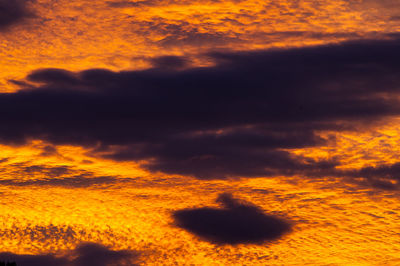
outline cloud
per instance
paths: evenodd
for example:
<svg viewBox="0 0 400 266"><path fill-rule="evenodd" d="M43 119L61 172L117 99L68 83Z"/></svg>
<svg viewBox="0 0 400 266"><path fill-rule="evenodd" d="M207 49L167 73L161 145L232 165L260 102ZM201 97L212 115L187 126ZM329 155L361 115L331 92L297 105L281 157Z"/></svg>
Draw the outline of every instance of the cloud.
<svg viewBox="0 0 400 266"><path fill-rule="evenodd" d="M31 16L31 14L28 10L26 6L29 1L30 0L0 0L0 31L2 31L6 29L11 26L20 22L26 18Z"/></svg>
<svg viewBox="0 0 400 266"><path fill-rule="evenodd" d="M127 266L134 265L138 257L138 253L133 251L127 250L114 251L102 245L94 243L83 243L73 250L63 256L59 256L55 254L33 255L22 255L10 253L0 253L0 260L7 261L15 261L18 266L55 266L53 265L62 266L110 266L114 265Z"/></svg>
<svg viewBox="0 0 400 266"><path fill-rule="evenodd" d="M74 252L76 258L72 261L72 265L77 266L100 266L117 265L125 266L135 265L132 263L138 258L138 253L129 250L125 250L115 251L101 245L93 243L89 243L78 246Z"/></svg>
<svg viewBox="0 0 400 266"><path fill-rule="evenodd" d="M304 48L245 52L215 52L205 55L215 62L214 67L170 68L167 60L154 59L155 67L146 70L115 72L103 69L94 69L78 72L56 69L37 70L29 75L26 80L32 86L14 93L0 94L0 142L20 144L32 139L42 139L54 145L63 144L81 145L91 150L92 156L101 156L109 159L143 161L142 166L152 171L195 176L199 178L221 178L235 176L265 176L285 174L323 175L336 167L338 163L334 161L319 161L291 155L287 150L305 147L324 145L326 140L318 136L317 131L326 130L356 130L388 116L400 114L400 106L397 97L400 87L400 67L399 36L394 35L390 40L370 40ZM186 58L173 58L178 64Z"/></svg>
<svg viewBox="0 0 400 266"><path fill-rule="evenodd" d="M360 169L354 170L340 171L335 175L341 176L356 177L363 178L364 182L376 188L387 190L396 190L400 188L400 163L395 163L393 164L385 164L374 166L367 166Z"/></svg>
<svg viewBox="0 0 400 266"><path fill-rule="evenodd" d="M113 2L111 1L107 2L108 6L115 8L123 8L132 7L151 6L158 5L159 3L158 1L152 0L145 0L143 1L133 1L135 2L129 1L119 1Z"/></svg>
<svg viewBox="0 0 400 266"><path fill-rule="evenodd" d="M17 266L54 266L52 265L67 266L69 261L65 258L58 258L52 255L20 255L9 253L0 253L0 256L1 260L6 261L10 261L17 262Z"/></svg>
<svg viewBox="0 0 400 266"><path fill-rule="evenodd" d="M137 29L138 33L146 35L150 32L160 36L156 42L160 47L169 48L179 46L186 46L211 47L225 47L227 43L235 44L236 43L243 43L243 41L238 34L229 34L219 31L214 31L204 32L199 25L182 20L176 20L172 21L169 19L161 17L156 17L148 21L141 21L136 24L139 28ZM165 1L160 4L164 5ZM182 2L178 3L182 5Z"/></svg>
<svg viewBox="0 0 400 266"><path fill-rule="evenodd" d="M0 164L5 163L9 161L9 158L4 158L0 159Z"/></svg>
<svg viewBox="0 0 400 266"><path fill-rule="evenodd" d="M221 45L222 46L228 43L238 43L242 41L238 38L229 36L225 33L218 32L210 33L205 33L201 32L197 29L193 28L184 30L186 29L182 28L181 30L179 25L176 25L177 30L173 30L173 25L167 27L172 30L166 34L168 35L157 42L162 46L167 48L172 47L185 45L196 46L203 46L212 44L215 46Z"/></svg>
<svg viewBox="0 0 400 266"><path fill-rule="evenodd" d="M53 166L36 165L32 165L30 166L26 166L21 169L22 171L28 175L34 175L38 173L42 174L49 177L57 177L69 174L71 174L71 169L67 166L57 166L51 167Z"/></svg>
<svg viewBox="0 0 400 266"><path fill-rule="evenodd" d="M180 69L188 66L189 62L190 62L187 58L183 57L175 56L160 56L162 57L158 57L151 59L151 62L154 68L169 69Z"/></svg>
<svg viewBox="0 0 400 266"><path fill-rule="evenodd" d="M209 208L209 207L180 210L173 213L176 225L208 241L219 244L231 244L250 243L261 244L268 240L274 240L279 238L284 234L290 231L290 224L283 220L274 216L265 214L260 208L249 203L241 202L235 199L229 194L220 194L217 200L222 206L222 208Z"/></svg>
<svg viewBox="0 0 400 266"><path fill-rule="evenodd" d="M33 245L37 244L42 245L49 245L50 243L61 242L64 244L76 243L83 234L88 233L83 230L75 231L71 226L65 225L58 225L48 224L46 225L39 225L29 226L31 225L21 227L15 226L11 228L4 228L0 230L0 236L3 238L15 239L17 238L26 240Z"/></svg>
<svg viewBox="0 0 400 266"><path fill-rule="evenodd" d="M39 155L45 157L49 156L60 155L58 152L56 147L50 145L46 145L44 148L43 146L42 153Z"/></svg>
<svg viewBox="0 0 400 266"><path fill-rule="evenodd" d="M126 178L122 179L115 176L95 176L92 172L74 168L64 165L56 166L34 165L26 165L26 163L17 163L15 164L11 164L0 168L0 172L3 174L3 178L0 181L0 185L7 186L15 186L19 187L32 186L47 186L71 188L83 188L104 185L108 185L130 181L133 179ZM4 178L5 174L9 179Z"/></svg>
<svg viewBox="0 0 400 266"><path fill-rule="evenodd" d="M173 5L192 5L196 3L196 2L204 4L205 2L201 0L200 1L188 0L138 0L128 1L130 0L122 1L115 0L113 1L109 1L108 0L107 5L114 8L124 8L137 7L135 8L142 7L164 6ZM211 0L211 3L219 2L219 0ZM234 0L231 2L239 2L244 0Z"/></svg>
<svg viewBox="0 0 400 266"><path fill-rule="evenodd" d="M0 185L13 186L51 186L55 187L78 188L84 188L98 185L113 184L124 180L120 180L115 177L106 176L96 177L91 177L84 175L79 176L59 178L49 178L34 180L28 180L20 181L13 179L6 179L0 180Z"/></svg>

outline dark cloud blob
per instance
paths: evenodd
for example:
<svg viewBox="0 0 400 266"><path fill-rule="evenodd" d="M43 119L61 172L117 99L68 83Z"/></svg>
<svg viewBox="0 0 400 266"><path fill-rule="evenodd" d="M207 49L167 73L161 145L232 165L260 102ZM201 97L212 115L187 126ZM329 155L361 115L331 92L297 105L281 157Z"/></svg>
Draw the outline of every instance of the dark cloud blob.
<svg viewBox="0 0 400 266"><path fill-rule="evenodd" d="M85 243L80 245L74 250L73 250L64 256L56 256L55 254L35 255L22 255L10 253L0 253L0 261L15 261L18 266L55 266L53 265L62 266L113 266L111 265L129 266L134 265L138 257L138 253L133 251L127 250L114 251L102 245L94 243Z"/></svg>
<svg viewBox="0 0 400 266"><path fill-rule="evenodd" d="M216 65L208 67L176 69L167 66L184 62L186 58L157 58L152 61L156 66L148 70L115 72L102 69L92 69L76 73L58 69L37 70L28 76L26 82L30 82L32 87L14 93L0 94L0 142L19 144L31 139L42 139L53 144L68 144L81 145L93 150L91 154L117 160L148 160L143 166L153 171L161 171L166 173L190 175L201 178L219 178L233 176L260 176L290 174L322 175L334 169L336 162L314 160L295 157L282 150L319 145L323 145L326 140L317 136L316 130L332 130L357 129L364 123L371 123L384 117L400 114L400 105L396 98L400 87L400 37L393 35L391 40L371 40L287 50L274 50L247 52L211 53L207 55Z"/></svg>
<svg viewBox="0 0 400 266"><path fill-rule="evenodd" d="M124 266L137 265L133 263L137 260L138 254L139 253L128 250L115 251L101 245L93 243L89 243L78 246L74 252L77 257L72 261L72 265L77 266L102 266L117 265Z"/></svg>
<svg viewBox="0 0 400 266"><path fill-rule="evenodd" d="M27 4L31 1L29 0L0 0L0 31L2 31L6 29L11 26L20 22L26 18L31 16L32 15L27 8Z"/></svg>
<svg viewBox="0 0 400 266"><path fill-rule="evenodd" d="M284 234L290 231L291 227L289 223L277 217L265 214L260 208L249 203L244 203L235 199L229 194L220 194L217 200L222 206L222 208L209 208L209 207L180 210L173 213L176 225L208 241L219 244L233 244L248 243L261 244L269 240L274 240L279 238Z"/></svg>

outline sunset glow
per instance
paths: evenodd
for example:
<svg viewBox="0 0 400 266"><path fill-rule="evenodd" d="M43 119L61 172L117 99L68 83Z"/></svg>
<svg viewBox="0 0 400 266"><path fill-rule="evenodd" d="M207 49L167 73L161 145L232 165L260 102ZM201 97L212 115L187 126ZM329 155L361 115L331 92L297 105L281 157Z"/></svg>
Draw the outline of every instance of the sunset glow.
<svg viewBox="0 0 400 266"><path fill-rule="evenodd" d="M31 265L105 266L120 265L400 265L399 229L400 225L400 4L395 0L232 0L228 1L208 0L103 0L0 0L0 245L0 261L15 261L18 266Z"/></svg>

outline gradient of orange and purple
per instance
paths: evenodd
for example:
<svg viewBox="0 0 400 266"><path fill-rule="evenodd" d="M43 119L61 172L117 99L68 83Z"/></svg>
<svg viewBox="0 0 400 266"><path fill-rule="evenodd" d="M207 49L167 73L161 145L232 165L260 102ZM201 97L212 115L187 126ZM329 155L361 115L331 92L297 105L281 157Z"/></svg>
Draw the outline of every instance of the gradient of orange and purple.
<svg viewBox="0 0 400 266"><path fill-rule="evenodd" d="M400 265L399 229L400 115L400 6L397 0L284 0L280 1L230 0L125 0L0 0L0 260L14 260L19 265L238 265Z"/></svg>

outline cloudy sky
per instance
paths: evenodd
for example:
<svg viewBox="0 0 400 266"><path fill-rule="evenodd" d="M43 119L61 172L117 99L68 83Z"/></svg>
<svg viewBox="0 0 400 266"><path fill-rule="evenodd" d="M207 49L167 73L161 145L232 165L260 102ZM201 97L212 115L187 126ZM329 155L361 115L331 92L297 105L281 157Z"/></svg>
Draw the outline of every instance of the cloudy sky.
<svg viewBox="0 0 400 266"><path fill-rule="evenodd" d="M0 0L0 242L0 261L16 261L18 266L31 265L101 266L126 265L395 265L400 263L399 241L400 199L400 131L400 6L396 0L226 0L123 0Z"/></svg>

